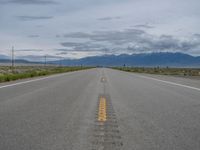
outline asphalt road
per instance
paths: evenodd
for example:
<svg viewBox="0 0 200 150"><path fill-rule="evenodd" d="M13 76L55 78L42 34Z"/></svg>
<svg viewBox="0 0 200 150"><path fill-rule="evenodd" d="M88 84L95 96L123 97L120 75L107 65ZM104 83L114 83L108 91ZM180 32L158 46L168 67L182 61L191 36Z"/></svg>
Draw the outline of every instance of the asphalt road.
<svg viewBox="0 0 200 150"><path fill-rule="evenodd" d="M136 74L114 70L101 68L103 69L92 69L57 75L41 78L26 80L3 84L0 84L0 150L80 150L105 149L109 150L113 149L136 150L200 150L200 80L187 79L172 77L140 74ZM99 121L103 115L103 123ZM100 117L98 111L102 111Z"/></svg>

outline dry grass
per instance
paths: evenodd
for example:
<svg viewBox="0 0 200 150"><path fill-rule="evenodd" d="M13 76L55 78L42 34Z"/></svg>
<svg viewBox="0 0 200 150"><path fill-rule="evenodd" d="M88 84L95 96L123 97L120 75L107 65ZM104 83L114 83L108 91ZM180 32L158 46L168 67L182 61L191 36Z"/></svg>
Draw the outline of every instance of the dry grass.
<svg viewBox="0 0 200 150"><path fill-rule="evenodd" d="M46 66L17 66L14 68L12 68L8 66L0 66L0 82L3 82L16 80L21 79L34 77L39 76L52 75L50 74L62 73L67 72L80 70L84 69L88 69L88 67L64 67Z"/></svg>
<svg viewBox="0 0 200 150"><path fill-rule="evenodd" d="M200 69L192 68L167 68L169 67L165 68L161 68L157 67L153 68L135 67L114 67L114 69L116 69L129 72L143 73L156 74L163 75L167 75L184 76L199 76L200 78Z"/></svg>

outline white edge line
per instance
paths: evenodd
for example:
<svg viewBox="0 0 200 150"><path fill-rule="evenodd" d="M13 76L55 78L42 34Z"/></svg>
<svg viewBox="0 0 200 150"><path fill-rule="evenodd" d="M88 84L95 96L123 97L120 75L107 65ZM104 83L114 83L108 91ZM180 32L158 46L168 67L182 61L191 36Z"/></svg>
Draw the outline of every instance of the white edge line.
<svg viewBox="0 0 200 150"><path fill-rule="evenodd" d="M154 78L141 75L138 75L136 76L140 77L153 80L165 83L178 86L187 88L195 90L200 91L200 88L198 88L186 85L181 84L168 81L158 79Z"/></svg>
<svg viewBox="0 0 200 150"><path fill-rule="evenodd" d="M67 74L65 72L64 74L50 75L52 76L37 78L39 79L34 79L26 81L24 81L16 83L6 85L0 86L0 89L8 87L17 86L15 85L20 85L33 82L42 80L50 78L58 77L59 76L63 76ZM68 74L70 73L74 73L72 72L68 72Z"/></svg>

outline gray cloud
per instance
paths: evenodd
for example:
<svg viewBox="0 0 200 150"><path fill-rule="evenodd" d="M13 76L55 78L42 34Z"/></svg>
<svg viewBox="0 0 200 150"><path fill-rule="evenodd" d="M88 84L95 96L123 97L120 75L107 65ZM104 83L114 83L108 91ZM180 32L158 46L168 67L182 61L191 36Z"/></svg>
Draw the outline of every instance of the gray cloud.
<svg viewBox="0 0 200 150"><path fill-rule="evenodd" d="M133 40L139 39L138 36L143 36L141 35L146 33L142 30L134 29L127 29L123 31L97 31L90 34L88 33L84 33L76 32L68 34L65 34L64 37L71 38L84 38L89 39L94 41L103 42L109 42L113 44L120 44L130 42Z"/></svg>
<svg viewBox="0 0 200 150"><path fill-rule="evenodd" d="M93 41L91 45L91 42L81 43L76 43L70 42L62 43L62 46L68 47L73 46L77 49L81 49L85 50L86 49L90 50L101 49L101 48L105 49L109 49L110 52L120 51L123 52L127 51L132 52L138 52L169 51L176 51L189 52L195 49L196 49L200 48L200 38L193 38L200 36L196 33L193 37L186 40L182 40L169 35L165 35L157 36L150 34L149 34L143 30L135 29L125 29L127 30L119 31L98 31L90 33L82 33L78 32L66 34L65 33L64 37L73 38L78 38L85 39ZM110 46L108 46L104 43L109 43ZM96 45L93 43L99 43Z"/></svg>
<svg viewBox="0 0 200 150"><path fill-rule="evenodd" d="M107 21L121 19L121 17L119 16L115 16L117 17L106 17L98 18L98 20L103 21Z"/></svg>
<svg viewBox="0 0 200 150"><path fill-rule="evenodd" d="M52 16L17 16L18 19L22 21L27 21L40 20L52 19L54 17Z"/></svg>
<svg viewBox="0 0 200 150"><path fill-rule="evenodd" d="M58 34L54 37L58 38L62 37Z"/></svg>
<svg viewBox="0 0 200 150"><path fill-rule="evenodd" d="M79 54L76 52L68 51L65 51L61 52L55 54L60 57L58 58L60 59L67 59L65 58L70 59L67 57L61 57L64 55L68 55L77 56Z"/></svg>
<svg viewBox="0 0 200 150"><path fill-rule="evenodd" d="M41 62L45 60L45 56L46 56L46 60L48 61L60 59L60 57L59 56L51 55L42 55L44 56L40 55L27 55L23 56L18 56L17 59L23 59L35 62L39 62L40 61Z"/></svg>
<svg viewBox="0 0 200 150"><path fill-rule="evenodd" d="M81 43L73 42L63 42L59 44L61 44L61 45L67 48L68 49L57 49L60 51L104 51L107 49L105 49L103 44L99 44L88 42Z"/></svg>
<svg viewBox="0 0 200 150"><path fill-rule="evenodd" d="M199 38L200 38L200 34L194 34L194 37Z"/></svg>
<svg viewBox="0 0 200 150"><path fill-rule="evenodd" d="M65 55L70 53L66 51L65 51L61 52L55 54L57 55Z"/></svg>
<svg viewBox="0 0 200 150"><path fill-rule="evenodd" d="M44 27L44 25L37 25L34 27L40 28Z"/></svg>
<svg viewBox="0 0 200 150"><path fill-rule="evenodd" d="M81 43L69 42L64 42L60 44L65 47L74 47L84 45L86 45L86 43L81 44L83 43Z"/></svg>
<svg viewBox="0 0 200 150"><path fill-rule="evenodd" d="M74 32L66 34L65 33L64 37L69 38L90 38L91 36L91 34L82 32Z"/></svg>
<svg viewBox="0 0 200 150"><path fill-rule="evenodd" d="M37 38L41 36L37 35L30 35L27 37L32 38Z"/></svg>
<svg viewBox="0 0 200 150"><path fill-rule="evenodd" d="M42 5L55 4L59 4L57 2L50 0L4 0L0 2L0 4L6 4L10 3L19 4L27 4Z"/></svg>
<svg viewBox="0 0 200 150"><path fill-rule="evenodd" d="M31 52L40 52L44 50L38 49L18 49L15 51L19 51L26 52L24 51L28 52L26 51Z"/></svg>
<svg viewBox="0 0 200 150"><path fill-rule="evenodd" d="M191 39L187 40L183 40L185 41L176 38L172 36L164 35L158 37L154 36L151 35L151 39L150 37L141 37L141 42L133 42L131 46L128 46L128 50L138 52L152 52L169 51L174 52L178 51L183 52L189 52L195 49L196 49L200 48L200 40L198 41L194 41Z"/></svg>
<svg viewBox="0 0 200 150"><path fill-rule="evenodd" d="M147 24L137 24L139 25L134 25L133 27L139 28L143 28L150 29L155 27Z"/></svg>
<svg viewBox="0 0 200 150"><path fill-rule="evenodd" d="M199 7L200 1L196 0L185 1L181 0L169 0L162 2L159 0L140 0L103 0L99 1L91 0L0 0L0 16L1 20L0 27L0 53L10 55L10 51L8 51L11 41L16 48L22 48L39 49L44 48L44 52L33 52L27 53L39 55L48 54L54 54L61 51L54 51L55 48L61 48L78 54L79 55L75 58L89 56L95 54L95 52L106 51L113 52L113 54L152 51L181 51L193 55L200 55L200 35L199 37L200 29L198 26L200 22L200 11ZM39 34L41 38L35 38L34 34ZM26 53L21 52L17 55L22 55ZM68 34L61 35L66 32ZM61 43L65 43L65 45L61 45ZM79 49L80 53L77 52Z"/></svg>

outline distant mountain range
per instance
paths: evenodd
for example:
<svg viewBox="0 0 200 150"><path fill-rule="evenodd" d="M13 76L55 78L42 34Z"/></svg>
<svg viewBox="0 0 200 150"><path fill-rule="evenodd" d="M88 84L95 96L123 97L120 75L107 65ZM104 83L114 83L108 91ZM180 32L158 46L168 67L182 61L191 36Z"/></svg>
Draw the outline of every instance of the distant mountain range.
<svg viewBox="0 0 200 150"><path fill-rule="evenodd" d="M41 64L41 62L34 62L23 59L15 59L14 63L15 62L17 64ZM3 64L10 64L11 66L11 59L9 57L2 55L0 55L0 65Z"/></svg>
<svg viewBox="0 0 200 150"><path fill-rule="evenodd" d="M34 63L26 60L21 59L17 59L16 58L15 63L26 63L24 64L29 63ZM4 59L0 58L0 63L11 63L11 60L9 59Z"/></svg>
<svg viewBox="0 0 200 150"><path fill-rule="evenodd" d="M9 59L9 57L4 55L1 55L0 53L0 60L5 59Z"/></svg>
<svg viewBox="0 0 200 150"><path fill-rule="evenodd" d="M47 63L56 64L60 64L70 66L74 65L95 66L123 66L124 64L127 66L138 66L151 67L156 66L167 67L165 66L174 67L199 67L200 69L200 56L196 57L186 54L180 53L176 53L163 52L159 53L149 53L135 54L129 55L125 54L119 55L110 55L98 56L88 57L80 59L67 59L59 61L51 61ZM30 61L22 60L17 60L17 62L24 63L31 63ZM0 58L0 63L3 62L10 62L10 60L6 59L1 59L1 56Z"/></svg>
<svg viewBox="0 0 200 150"><path fill-rule="evenodd" d="M62 59L61 64L66 65L76 65L95 66L123 66L124 64L127 66L143 66L147 67L160 66L164 67L168 66L175 67L200 67L200 57L195 57L187 54L179 53L173 53L165 52L167 53L162 53L136 54L129 55L125 54L120 55L116 56L117 55L112 55L96 56L73 60L63 60ZM59 61L58 60L50 63L54 63L58 64L61 62Z"/></svg>

